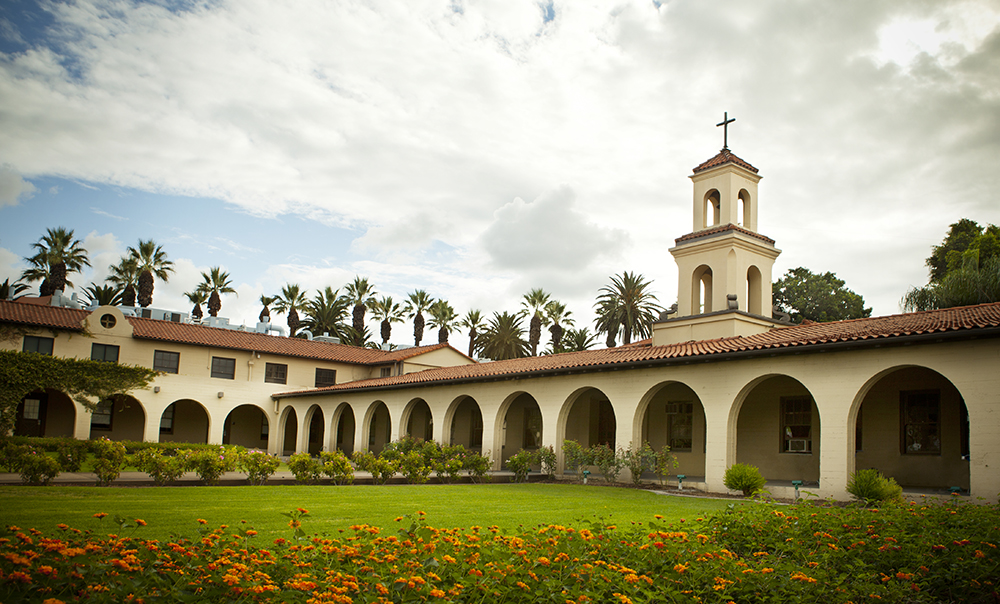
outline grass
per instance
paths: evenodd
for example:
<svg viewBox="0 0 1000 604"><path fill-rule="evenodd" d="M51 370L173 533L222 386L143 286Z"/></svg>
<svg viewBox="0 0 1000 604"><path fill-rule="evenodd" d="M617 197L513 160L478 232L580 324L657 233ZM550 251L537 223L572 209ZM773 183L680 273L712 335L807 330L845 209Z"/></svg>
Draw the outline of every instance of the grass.
<svg viewBox="0 0 1000 604"><path fill-rule="evenodd" d="M620 525L650 521L658 513L666 523L677 523L725 508L730 501L663 496L645 490L557 484L489 484L485 485L285 486L115 488L81 487L0 487L0 523L50 532L60 522L82 530L93 529L102 535L117 527L106 518L102 522L92 517L99 512L146 520L148 524L137 536L163 540L172 534L197 538L197 518L208 520L208 526L235 525L244 520L266 541L289 536L288 520L280 513L303 507L311 512L302 526L309 533L332 533L358 523L391 528L396 517L424 511L431 526L442 527L498 526L505 532L515 532L521 527L554 524L578 526L581 520L602 519Z"/></svg>

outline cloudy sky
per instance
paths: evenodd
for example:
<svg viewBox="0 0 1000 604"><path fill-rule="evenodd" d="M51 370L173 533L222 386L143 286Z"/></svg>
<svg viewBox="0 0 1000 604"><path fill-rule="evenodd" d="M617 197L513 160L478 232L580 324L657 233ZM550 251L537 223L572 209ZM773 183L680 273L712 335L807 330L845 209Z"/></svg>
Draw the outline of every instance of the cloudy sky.
<svg viewBox="0 0 1000 604"><path fill-rule="evenodd" d="M593 299L610 275L628 270L647 276L664 306L676 301L677 272L668 248L692 228L691 169L720 151L722 112L730 114L729 147L761 171L759 229L782 249L773 278L796 266L836 273L880 315L896 313L904 291L927 280L924 258L958 218L1000 224L1000 5L991 1L898 0L798 1L511 0L4 0L0 5L0 278L19 276L31 246L49 226L71 227L89 251L95 268L73 278L78 287L103 278L128 245L153 237L178 267L169 284L157 284L153 306L188 310L181 294L194 288L203 270L218 265L229 271L240 295L225 297L222 314L237 323L257 321L258 297L292 281L310 290L367 275L381 293L400 299L417 287L449 300L457 310L515 310L526 290L540 286L567 303L579 325L591 326ZM395 326L393 342L413 343L406 326Z"/></svg>

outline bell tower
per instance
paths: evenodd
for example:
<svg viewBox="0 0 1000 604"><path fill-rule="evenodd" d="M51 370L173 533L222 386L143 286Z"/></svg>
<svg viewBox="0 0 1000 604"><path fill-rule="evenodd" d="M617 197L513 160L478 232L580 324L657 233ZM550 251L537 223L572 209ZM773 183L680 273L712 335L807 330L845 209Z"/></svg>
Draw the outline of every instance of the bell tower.
<svg viewBox="0 0 1000 604"><path fill-rule="evenodd" d="M675 240L676 245L669 250L677 264L679 277L677 315L654 324L654 345L759 333L773 328L771 278L774 261L780 253L773 240L757 232L759 170L731 152L728 147L728 125L734 121L726 114L719 126L724 127L724 146L718 154L694 168L691 178L693 185L693 231Z"/></svg>

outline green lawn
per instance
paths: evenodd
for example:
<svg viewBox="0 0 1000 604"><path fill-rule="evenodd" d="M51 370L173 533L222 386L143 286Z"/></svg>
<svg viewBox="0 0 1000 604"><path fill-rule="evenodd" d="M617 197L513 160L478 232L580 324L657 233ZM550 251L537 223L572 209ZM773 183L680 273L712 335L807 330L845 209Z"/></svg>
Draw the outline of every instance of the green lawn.
<svg viewBox="0 0 1000 604"><path fill-rule="evenodd" d="M197 537L197 518L206 519L209 527L247 521L267 542L279 536L289 537L288 519L279 514L300 507L310 511L302 527L309 533L331 533L354 524L368 524L392 529L396 517L424 511L430 525L443 528L497 525L506 531L543 524L580 525L579 521L601 518L618 525L651 521L654 515L662 515L666 522L679 522L727 507L729 501L665 496L644 490L556 484L489 484L485 485L285 486L115 488L81 487L0 487L0 524L51 531L60 523L105 533L117 528L107 517L102 522L92 517L99 512L144 520L149 524L136 536L164 539L172 534Z"/></svg>

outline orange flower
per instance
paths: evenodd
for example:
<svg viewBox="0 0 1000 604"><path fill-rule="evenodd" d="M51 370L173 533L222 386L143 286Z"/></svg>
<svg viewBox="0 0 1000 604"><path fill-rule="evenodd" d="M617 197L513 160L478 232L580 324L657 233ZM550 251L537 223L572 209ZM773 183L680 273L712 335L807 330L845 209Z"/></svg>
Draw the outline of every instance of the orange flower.
<svg viewBox="0 0 1000 604"><path fill-rule="evenodd" d="M107 516L108 516L108 514L103 512L101 512L93 515L94 518L102 519Z"/></svg>
<svg viewBox="0 0 1000 604"><path fill-rule="evenodd" d="M302 514L305 515L309 513L308 510L307 510L303 508L297 508L297 511Z"/></svg>
<svg viewBox="0 0 1000 604"><path fill-rule="evenodd" d="M137 518L135 521L138 526L147 526L147 525L146 521Z"/></svg>
<svg viewBox="0 0 1000 604"><path fill-rule="evenodd" d="M201 519L200 518L196 520L198 523L203 525L207 524L207 520Z"/></svg>

